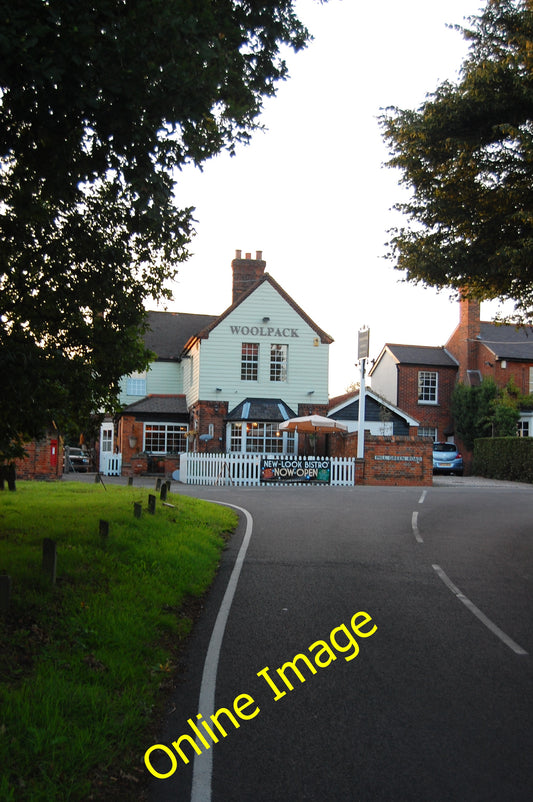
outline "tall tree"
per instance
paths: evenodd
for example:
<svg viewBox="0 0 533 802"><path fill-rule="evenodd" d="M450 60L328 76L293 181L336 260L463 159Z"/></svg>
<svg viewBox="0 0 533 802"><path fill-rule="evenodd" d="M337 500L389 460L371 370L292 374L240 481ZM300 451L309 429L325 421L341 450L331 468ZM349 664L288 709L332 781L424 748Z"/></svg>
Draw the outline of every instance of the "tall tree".
<svg viewBox="0 0 533 802"><path fill-rule="evenodd" d="M531 320L533 313L533 0L489 0L481 15L470 20L470 28L461 30L471 45L457 83L443 82L417 110L387 109L380 120L384 137L391 155L388 165L401 171L401 182L408 190L409 198L395 207L407 216L407 224L392 231L389 256L410 281L442 288L455 288L478 299L511 299L515 301L516 321Z"/></svg>
<svg viewBox="0 0 533 802"><path fill-rule="evenodd" d="M294 0L31 0L22 3L0 0L0 374L0 461L19 454L23 440L38 435L52 419L60 426L93 410L113 407L121 375L145 368L149 356L140 340L146 300L169 297L168 283L187 254L193 232L192 209L177 209L173 199L174 182L184 164L201 164L216 153L248 141L257 124L264 100L288 74L282 48L301 49L310 37L294 12Z"/></svg>

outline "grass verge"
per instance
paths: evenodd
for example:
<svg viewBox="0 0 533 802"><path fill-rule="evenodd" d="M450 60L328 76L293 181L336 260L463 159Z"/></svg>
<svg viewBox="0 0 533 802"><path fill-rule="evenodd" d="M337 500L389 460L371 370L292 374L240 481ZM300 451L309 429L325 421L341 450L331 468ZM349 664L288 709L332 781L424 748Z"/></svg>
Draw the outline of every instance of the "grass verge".
<svg viewBox="0 0 533 802"><path fill-rule="evenodd" d="M6 802L105 799L110 776L124 775L134 782L147 741L143 736L153 722L162 690L171 683L177 646L189 633L192 622L185 608L190 597L201 597L214 578L225 537L236 527L236 513L226 508L170 493L168 501L176 507L165 507L158 501L155 515L148 514L148 489L71 483L46 484L18 482L16 493L0 493L0 572L11 575L12 591L9 609L0 619L0 799ZM42 571L42 539L50 538L57 543L57 579L54 586ZM99 533L99 519L109 521L109 536L103 539ZM141 519L133 517L133 503L141 501L143 508Z"/></svg>

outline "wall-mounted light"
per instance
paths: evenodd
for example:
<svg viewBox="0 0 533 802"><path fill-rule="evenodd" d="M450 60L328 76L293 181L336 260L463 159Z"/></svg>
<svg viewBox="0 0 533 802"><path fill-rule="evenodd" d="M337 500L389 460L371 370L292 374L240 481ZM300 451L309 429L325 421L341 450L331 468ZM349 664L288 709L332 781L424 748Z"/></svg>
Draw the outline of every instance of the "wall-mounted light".
<svg viewBox="0 0 533 802"><path fill-rule="evenodd" d="M216 391L217 393L222 392L222 388L218 387L216 387Z"/></svg>
<svg viewBox="0 0 533 802"><path fill-rule="evenodd" d="M311 390L306 394L310 395L314 394L315 391L313 390Z"/></svg>
<svg viewBox="0 0 533 802"><path fill-rule="evenodd" d="M263 318L263 322L266 323L268 323L270 321L270 317L268 316L264 316Z"/></svg>

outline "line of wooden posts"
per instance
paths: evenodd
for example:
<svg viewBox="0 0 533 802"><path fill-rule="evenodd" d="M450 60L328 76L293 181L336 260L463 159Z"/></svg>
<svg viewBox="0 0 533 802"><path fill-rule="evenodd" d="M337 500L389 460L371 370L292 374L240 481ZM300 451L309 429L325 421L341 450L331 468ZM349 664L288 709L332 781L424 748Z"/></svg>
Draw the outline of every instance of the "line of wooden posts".
<svg viewBox="0 0 533 802"><path fill-rule="evenodd" d="M49 538L44 538L42 548L42 572L50 581L53 586L56 582L57 570L57 542ZM7 574L0 574L0 613L7 613L12 595L12 577ZM164 482L159 477L156 482L156 492L160 492L160 499L164 506L171 507L176 506L167 502L167 497L171 484L168 480ZM104 544L109 536L109 520L99 519L99 534ZM153 515L156 511L157 496L149 493L148 500L148 513ZM142 502L133 502L133 515L139 519L142 515ZM129 486L133 485L132 476L128 481ZM99 477L94 481L102 481Z"/></svg>

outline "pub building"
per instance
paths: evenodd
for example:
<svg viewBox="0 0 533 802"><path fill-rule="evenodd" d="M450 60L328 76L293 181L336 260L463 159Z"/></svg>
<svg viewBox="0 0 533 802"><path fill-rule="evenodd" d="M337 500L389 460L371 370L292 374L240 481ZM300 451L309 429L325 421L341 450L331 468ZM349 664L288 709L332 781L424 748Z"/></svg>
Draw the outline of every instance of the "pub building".
<svg viewBox="0 0 533 802"><path fill-rule="evenodd" d="M188 451L299 454L305 447L304 438L294 433L280 431L279 424L289 418L311 414L326 415L328 410L329 347L333 341L298 305L265 269L266 265L259 250L255 258L238 250L232 264L232 304L219 316L154 311L148 312L148 329L145 335L145 344L157 357L146 372L125 376L121 383L122 412L117 418L104 420L101 428L99 446L99 470L103 473L120 458L120 472L126 475L137 473L171 473L179 467L179 454ZM318 453L325 453L325 436L319 436Z"/></svg>

